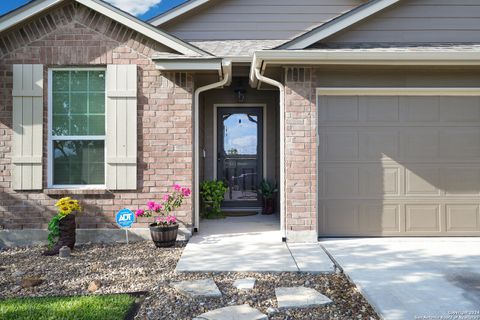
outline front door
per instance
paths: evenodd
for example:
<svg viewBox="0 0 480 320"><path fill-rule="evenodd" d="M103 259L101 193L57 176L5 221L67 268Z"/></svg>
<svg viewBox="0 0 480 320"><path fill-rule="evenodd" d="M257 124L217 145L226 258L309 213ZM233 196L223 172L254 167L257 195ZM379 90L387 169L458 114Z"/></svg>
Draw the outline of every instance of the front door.
<svg viewBox="0 0 480 320"><path fill-rule="evenodd" d="M262 108L252 107L219 107L217 113L217 179L225 181L228 189L225 195L223 207L238 208L259 207L261 204L258 188L263 176L263 117Z"/></svg>

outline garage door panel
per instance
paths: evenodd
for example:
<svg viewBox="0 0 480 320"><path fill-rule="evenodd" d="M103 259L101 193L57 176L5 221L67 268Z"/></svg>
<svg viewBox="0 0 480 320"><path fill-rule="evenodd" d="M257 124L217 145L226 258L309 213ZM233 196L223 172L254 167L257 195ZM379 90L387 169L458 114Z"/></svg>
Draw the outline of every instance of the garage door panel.
<svg viewBox="0 0 480 320"><path fill-rule="evenodd" d="M347 167L326 167L325 170L325 181L326 193L325 191L327 197L350 197L355 196L359 194L359 175L358 168L354 167L349 168Z"/></svg>
<svg viewBox="0 0 480 320"><path fill-rule="evenodd" d="M396 130L392 130L388 132L385 132L385 129L381 128L380 130L374 131L368 131L362 130L359 134L359 153L360 159L369 160L390 159L398 157L400 148L399 145L399 134Z"/></svg>
<svg viewBox="0 0 480 320"><path fill-rule="evenodd" d="M480 97L440 97L440 117L441 121L448 122L465 122L480 121Z"/></svg>
<svg viewBox="0 0 480 320"><path fill-rule="evenodd" d="M353 97L334 97L322 96L319 100L321 107L319 110L320 119L319 117L320 122L327 122L358 121L359 107L359 98L355 96Z"/></svg>
<svg viewBox="0 0 480 320"><path fill-rule="evenodd" d="M424 166L406 165L405 174L405 194L414 196L425 195L434 195L438 196L441 192L440 185L440 169L437 167Z"/></svg>
<svg viewBox="0 0 480 320"><path fill-rule="evenodd" d="M319 106L322 119L319 123L319 225L320 235L336 236L395 235L401 236L462 235L480 235L480 97L384 96L362 96L356 97L328 96L328 106ZM340 107L336 110L337 100Z"/></svg>
<svg viewBox="0 0 480 320"><path fill-rule="evenodd" d="M440 118L440 102L439 97L425 97L413 96L411 97L400 97L400 102L403 118L402 116L402 120L413 123L418 122L438 122Z"/></svg>
<svg viewBox="0 0 480 320"><path fill-rule="evenodd" d="M344 235L355 233L359 229L358 220L358 206L354 202L342 201L328 201L323 205L324 221L323 227L326 233Z"/></svg>
<svg viewBox="0 0 480 320"><path fill-rule="evenodd" d="M350 131L348 132L326 132L324 141L325 143L325 159L338 160L358 160L358 135L356 131Z"/></svg>
<svg viewBox="0 0 480 320"><path fill-rule="evenodd" d="M394 167L386 167L380 163L378 164L370 165L366 165L359 168L360 186L360 194L368 197L388 195L399 195L400 191L400 168Z"/></svg>
<svg viewBox="0 0 480 320"><path fill-rule="evenodd" d="M465 128L445 128L439 131L439 136L441 143L440 149L440 156L445 159L476 159L480 158L480 128L475 128L467 127Z"/></svg>
<svg viewBox="0 0 480 320"><path fill-rule="evenodd" d="M463 232L480 231L480 209L479 205L473 204L464 204L466 205L458 204L451 204L446 206L447 222L447 232Z"/></svg>
<svg viewBox="0 0 480 320"><path fill-rule="evenodd" d="M439 154L439 134L437 128L424 128L411 127L407 128L402 128L400 135L401 153L401 157L407 160L428 159L436 159Z"/></svg>
<svg viewBox="0 0 480 320"><path fill-rule="evenodd" d="M400 233L401 231L401 222L400 205L386 205L379 203L376 204L374 203L369 204L367 203L360 208L359 222L360 226L360 230L363 230L369 233L381 234L385 232L391 233L389 232Z"/></svg>
<svg viewBox="0 0 480 320"><path fill-rule="evenodd" d="M405 206L406 220L406 232L413 232L426 233L433 232L441 232L441 206L437 204L409 204Z"/></svg>
<svg viewBox="0 0 480 320"><path fill-rule="evenodd" d="M380 96L370 96L368 97L359 97L359 103L362 109L364 105L365 111L360 114L360 118L365 113L365 120L369 122L371 121L374 122L380 121L387 122L395 122L399 121L399 97Z"/></svg>
<svg viewBox="0 0 480 320"><path fill-rule="evenodd" d="M480 168L464 167L445 167L441 169L442 186L445 191L446 195L480 195Z"/></svg>

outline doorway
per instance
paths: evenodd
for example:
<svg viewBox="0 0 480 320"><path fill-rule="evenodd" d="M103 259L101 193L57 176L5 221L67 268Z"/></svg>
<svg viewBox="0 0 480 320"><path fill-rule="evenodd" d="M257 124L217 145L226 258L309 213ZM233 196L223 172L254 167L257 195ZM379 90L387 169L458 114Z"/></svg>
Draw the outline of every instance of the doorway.
<svg viewBox="0 0 480 320"><path fill-rule="evenodd" d="M223 207L227 209L257 208L261 207L261 196L258 191L258 187L264 176L264 107L252 106L239 107L217 106L216 111L216 170L217 180L221 180L225 182L227 187Z"/></svg>

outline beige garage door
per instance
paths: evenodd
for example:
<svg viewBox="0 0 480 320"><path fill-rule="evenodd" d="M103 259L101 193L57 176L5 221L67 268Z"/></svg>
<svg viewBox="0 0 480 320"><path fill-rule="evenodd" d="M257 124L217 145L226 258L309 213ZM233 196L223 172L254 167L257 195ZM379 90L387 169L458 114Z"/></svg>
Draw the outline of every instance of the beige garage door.
<svg viewBox="0 0 480 320"><path fill-rule="evenodd" d="M480 235L480 97L444 96L324 96L318 95L319 124L319 235L324 236L398 235L403 236L421 236L440 235L445 236Z"/></svg>

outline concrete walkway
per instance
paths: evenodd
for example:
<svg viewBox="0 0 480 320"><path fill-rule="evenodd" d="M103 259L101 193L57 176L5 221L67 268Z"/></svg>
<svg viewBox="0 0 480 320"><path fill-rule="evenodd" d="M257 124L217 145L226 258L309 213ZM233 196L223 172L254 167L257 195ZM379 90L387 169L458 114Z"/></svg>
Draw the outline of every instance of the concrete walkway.
<svg viewBox="0 0 480 320"><path fill-rule="evenodd" d="M467 319L480 319L480 238L370 238L368 239L327 239L320 242L340 265L348 276L352 279L379 314L387 320L422 319Z"/></svg>
<svg viewBox="0 0 480 320"><path fill-rule="evenodd" d="M299 272L334 272L334 265L318 243L310 244L287 244L281 241L282 237L279 231L279 221L277 216L256 215L244 217L229 217L218 220L202 220L200 233L195 233L185 248L176 268L176 272L220 272L227 271L248 272Z"/></svg>

